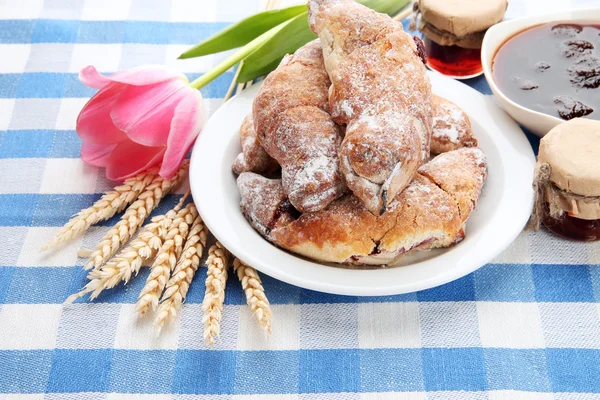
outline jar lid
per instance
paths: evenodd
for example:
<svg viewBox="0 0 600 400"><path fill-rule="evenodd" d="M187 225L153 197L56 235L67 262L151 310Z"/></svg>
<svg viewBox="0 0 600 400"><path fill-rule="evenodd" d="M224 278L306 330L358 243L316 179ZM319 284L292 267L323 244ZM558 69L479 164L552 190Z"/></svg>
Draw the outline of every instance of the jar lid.
<svg viewBox="0 0 600 400"><path fill-rule="evenodd" d="M459 38L474 33L483 31L502 20L504 16L508 4L507 0L419 0L418 7L423 19L436 28L440 30L445 31Z"/></svg>
<svg viewBox="0 0 600 400"><path fill-rule="evenodd" d="M600 195L600 121L580 118L576 118L561 124L554 128L541 140L538 157L539 163L546 163L551 167L550 179L557 187L567 192L582 196L596 197Z"/></svg>

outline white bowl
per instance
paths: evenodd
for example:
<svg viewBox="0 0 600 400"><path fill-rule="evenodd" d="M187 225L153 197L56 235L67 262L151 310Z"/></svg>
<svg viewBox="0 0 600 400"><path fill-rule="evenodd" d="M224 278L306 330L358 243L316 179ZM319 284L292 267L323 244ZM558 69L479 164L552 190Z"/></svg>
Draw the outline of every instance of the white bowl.
<svg viewBox="0 0 600 400"><path fill-rule="evenodd" d="M500 91L493 78L492 69L493 60L498 49L510 38L520 32L537 25L544 23L556 21L571 21L575 20L596 21L600 22L600 7L590 9L578 9L544 15L534 16L505 21L493 26L486 32L483 42L481 55L484 74L491 89L497 100L507 113L522 125L535 134L542 137L558 124L565 122L563 119L529 109L511 100Z"/></svg>
<svg viewBox="0 0 600 400"><path fill-rule="evenodd" d="M243 118L249 113L259 85L253 85L220 107L207 122L193 149L190 168L190 183L195 203L208 228L220 242L236 256L258 270L275 278L297 286L324 292L349 295L385 295L405 293L426 289L452 281L472 272L491 260L504 249L518 236L529 217L533 203L532 183L535 160L531 146L516 123L490 98L459 82L437 73L429 73L434 93L457 103L470 117L473 129L488 160L488 177L476 209L467 222L465 240L451 248L419 252L405 256L392 268L350 269L319 263L282 250L266 240L250 226L239 209L240 197L231 165L240 151L239 128Z"/></svg>

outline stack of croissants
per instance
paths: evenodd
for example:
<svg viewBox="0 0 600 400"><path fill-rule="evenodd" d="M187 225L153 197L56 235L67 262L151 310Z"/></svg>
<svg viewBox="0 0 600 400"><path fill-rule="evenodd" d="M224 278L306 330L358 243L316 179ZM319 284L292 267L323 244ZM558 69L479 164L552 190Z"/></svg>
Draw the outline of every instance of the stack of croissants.
<svg viewBox="0 0 600 400"><path fill-rule="evenodd" d="M253 227L268 240L280 247L315 260L338 263L383 265L393 263L407 252L451 246L463 239L466 220L474 209L487 175L486 158L472 133L468 116L454 103L432 94L430 81L426 73L424 49L420 40L405 33L401 24L351 0L308 0L309 25L319 37L283 59L277 69L268 75L254 100L252 113L245 118L240 129L241 154L236 158L233 167L241 197L241 210Z"/></svg>

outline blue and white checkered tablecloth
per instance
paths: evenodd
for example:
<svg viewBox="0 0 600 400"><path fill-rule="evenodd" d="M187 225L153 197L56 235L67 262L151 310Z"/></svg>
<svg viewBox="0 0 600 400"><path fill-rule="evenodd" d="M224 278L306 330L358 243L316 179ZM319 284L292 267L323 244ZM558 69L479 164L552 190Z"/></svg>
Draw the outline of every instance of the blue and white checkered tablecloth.
<svg viewBox="0 0 600 400"><path fill-rule="evenodd" d="M89 205L111 186L98 169L85 165L79 158L80 142L74 130L75 116L93 92L78 82L77 74L81 67L92 63L105 73L148 63L168 64L195 78L225 56L219 55L184 61L175 60L184 49L262 6L258 0L0 0L0 399L317 399L554 399L563 400L600 399L600 243L586 244L560 240L544 232L521 234L509 249L483 268L459 280L434 289L406 295L370 298L336 296L299 289L264 276L264 284L275 315L272 337L266 337L255 325L237 280L229 279L220 340L214 348L204 346L201 307L206 269L198 271L179 321L157 341L148 320L137 320L133 307L148 270L129 285L106 292L95 303L62 304L66 297L84 285L86 276L76 250L91 247L114 221L95 228L58 251L40 255L39 249L73 213ZM598 0L559 1L511 0L508 18L564 8L598 5ZM202 91L210 112L219 107L233 74L227 73ZM489 89L481 77L466 83L489 94ZM171 195L157 212L170 208L180 195Z"/></svg>

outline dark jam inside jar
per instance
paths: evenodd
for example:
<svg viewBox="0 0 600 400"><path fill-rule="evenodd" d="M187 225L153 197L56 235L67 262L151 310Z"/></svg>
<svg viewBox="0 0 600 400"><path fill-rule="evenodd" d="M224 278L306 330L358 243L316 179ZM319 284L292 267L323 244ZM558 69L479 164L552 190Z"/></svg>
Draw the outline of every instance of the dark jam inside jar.
<svg viewBox="0 0 600 400"><path fill-rule="evenodd" d="M427 54L428 62L429 67L445 75L460 78L467 78L476 76L482 73L481 54L481 49L469 49L453 45L451 46L441 46L424 35L424 42Z"/></svg>
<svg viewBox="0 0 600 400"><path fill-rule="evenodd" d="M594 241L600 239L600 220L586 220L573 217L565 213L559 218L553 218L550 215L547 203L546 208L544 213L543 222L547 229L559 236L568 239L583 241Z"/></svg>

